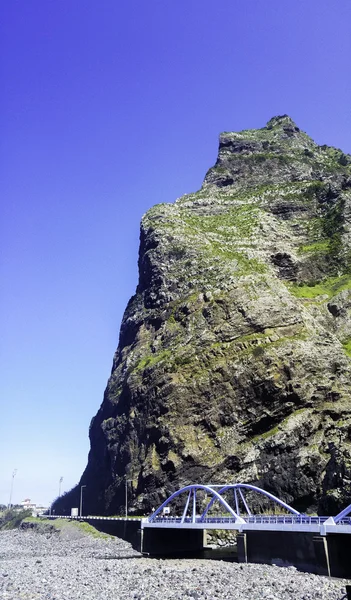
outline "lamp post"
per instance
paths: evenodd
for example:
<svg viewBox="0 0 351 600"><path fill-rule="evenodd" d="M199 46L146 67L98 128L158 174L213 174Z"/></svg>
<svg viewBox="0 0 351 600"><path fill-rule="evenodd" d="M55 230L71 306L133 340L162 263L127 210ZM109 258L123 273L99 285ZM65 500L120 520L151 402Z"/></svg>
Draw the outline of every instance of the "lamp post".
<svg viewBox="0 0 351 600"><path fill-rule="evenodd" d="M61 493L61 486L63 479L62 475L59 480L59 492L58 496L60 497Z"/></svg>
<svg viewBox="0 0 351 600"><path fill-rule="evenodd" d="M83 492L83 488L84 488L88 487L86 485L82 485L80 489L80 518L82 515L82 508Z"/></svg>
<svg viewBox="0 0 351 600"><path fill-rule="evenodd" d="M125 518L127 518L128 514L128 483L129 483L133 480L127 479L127 476L125 479Z"/></svg>
<svg viewBox="0 0 351 600"><path fill-rule="evenodd" d="M11 508L12 500L12 496L13 488L14 478L17 472L17 468L16 470L15 468L12 474L11 484L10 493L9 504L8 508Z"/></svg>

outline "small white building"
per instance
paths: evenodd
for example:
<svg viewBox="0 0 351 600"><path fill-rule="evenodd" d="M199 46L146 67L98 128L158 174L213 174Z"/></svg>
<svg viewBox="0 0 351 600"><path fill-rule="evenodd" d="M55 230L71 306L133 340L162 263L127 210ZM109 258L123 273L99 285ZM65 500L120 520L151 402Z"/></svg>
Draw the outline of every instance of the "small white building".
<svg viewBox="0 0 351 600"><path fill-rule="evenodd" d="M31 499L27 498L28 499L23 500L20 504L23 510L32 510L32 511L36 510L36 504L31 502Z"/></svg>

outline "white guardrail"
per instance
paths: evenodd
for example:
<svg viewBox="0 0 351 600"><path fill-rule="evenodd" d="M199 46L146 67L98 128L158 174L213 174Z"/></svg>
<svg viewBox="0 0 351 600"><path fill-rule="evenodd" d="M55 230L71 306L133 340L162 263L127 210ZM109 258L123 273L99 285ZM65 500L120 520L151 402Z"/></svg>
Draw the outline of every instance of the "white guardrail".
<svg viewBox="0 0 351 600"><path fill-rule="evenodd" d="M257 530L278 531L287 531L319 533L321 535L325 535L328 533L336 533L351 534L351 518L347 517L335 523L332 517L320 516L308 516L304 515L298 516L293 515L285 516L256 515L248 517L244 517L244 522L237 522L233 517L207 517L205 518L197 517L194 522L190 517L183 519L179 517L167 516L157 517L150 521L148 517L133 518L100 516L88 515L77 516L57 515L38 515L49 519L86 520L133 521L140 519L142 528L197 529L227 529L237 530L240 532Z"/></svg>

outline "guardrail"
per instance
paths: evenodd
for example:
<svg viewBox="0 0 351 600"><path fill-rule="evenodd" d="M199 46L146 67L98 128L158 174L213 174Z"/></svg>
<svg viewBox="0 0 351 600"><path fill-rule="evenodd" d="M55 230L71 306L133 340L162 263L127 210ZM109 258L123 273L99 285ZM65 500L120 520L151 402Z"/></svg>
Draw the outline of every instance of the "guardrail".
<svg viewBox="0 0 351 600"><path fill-rule="evenodd" d="M319 525L324 523L331 517L323 516L309 516L305 515L297 516L275 516L277 515L269 516L256 515L248 517L242 516L246 523L273 524L279 523L280 524L315 524ZM197 517L194 523L235 523L237 519L230 517L207 517L205 518ZM153 523L182 523L182 518L180 517L166 516L158 517L153 519ZM351 525L351 517L348 517L341 520L336 524L340 525ZM193 522L192 517L186 517L183 521L185 523L189 523Z"/></svg>
<svg viewBox="0 0 351 600"><path fill-rule="evenodd" d="M241 517L249 524L297 524L320 525L326 522L331 517L325 516L313 516L303 515L299 516L291 515L284 516L272 515L253 515ZM50 519L87 520L100 520L131 521L146 519L148 517L131 517L133 518L86 515L78 516L56 515L46 515L42 514L38 517L44 517ZM207 517L206 518L196 517L195 523L224 524L236 523L235 517ZM193 523L192 517L186 517L182 522L182 517L169 516L155 517L153 523L167 523L172 524L184 522L185 523ZM345 517L334 524L337 526L351 525L351 517Z"/></svg>
<svg viewBox="0 0 351 600"><path fill-rule="evenodd" d="M127 521L136 521L142 519L146 517L119 517L99 516L89 515L73 516L50 514L52 515L39 514L38 517L40 518L42 517L48 519L56 519L81 520L104 520Z"/></svg>

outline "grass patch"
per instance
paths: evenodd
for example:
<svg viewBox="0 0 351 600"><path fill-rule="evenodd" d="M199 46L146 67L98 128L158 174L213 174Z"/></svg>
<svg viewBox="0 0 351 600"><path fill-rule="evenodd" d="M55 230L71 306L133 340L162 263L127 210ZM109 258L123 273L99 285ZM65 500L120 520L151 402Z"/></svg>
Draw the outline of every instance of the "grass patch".
<svg viewBox="0 0 351 600"><path fill-rule="evenodd" d="M87 535L91 536L95 538L102 538L106 539L108 538L110 539L114 537L112 536L101 532L96 529L91 525L89 523L83 522L74 521L70 523L76 527L83 533Z"/></svg>
<svg viewBox="0 0 351 600"><path fill-rule="evenodd" d="M172 356L171 350L164 350L157 353L152 353L141 359L134 369L136 371L141 371L147 368L147 367L151 367L160 362L165 360L169 360Z"/></svg>
<svg viewBox="0 0 351 600"><path fill-rule="evenodd" d="M261 434L255 435L252 439L251 441L253 442L260 441L264 440L274 435L279 432L280 429L279 424L271 429Z"/></svg>
<svg viewBox="0 0 351 600"><path fill-rule="evenodd" d="M208 215L198 216L188 210L183 216L184 221L189 225L205 233L216 233L225 240L232 241L234 236L242 237L243 235L247 236L251 236L259 222L260 214L260 210L254 206L243 205L241 206L236 206L220 214L214 215Z"/></svg>
<svg viewBox="0 0 351 600"><path fill-rule="evenodd" d="M24 523L32 523L40 525L48 525L54 527L57 531L61 531L65 529L72 528L77 530L81 532L82 534L91 536L96 538L110 539L114 537L101 532L88 523L81 521L65 519L48 519L42 518L28 517L23 520Z"/></svg>
<svg viewBox="0 0 351 600"><path fill-rule="evenodd" d="M351 338L348 339L348 340L342 343L345 352L351 359Z"/></svg>
<svg viewBox="0 0 351 600"><path fill-rule="evenodd" d="M311 244L300 246L300 247L298 251L300 253L319 254L323 254L328 252L330 245L329 240L321 240L315 242Z"/></svg>
<svg viewBox="0 0 351 600"><path fill-rule="evenodd" d="M288 284L290 292L296 297L314 299L320 296L327 296L329 299L344 290L351 289L351 274L346 274L339 277L333 277L327 278L320 282L314 282L310 284Z"/></svg>

